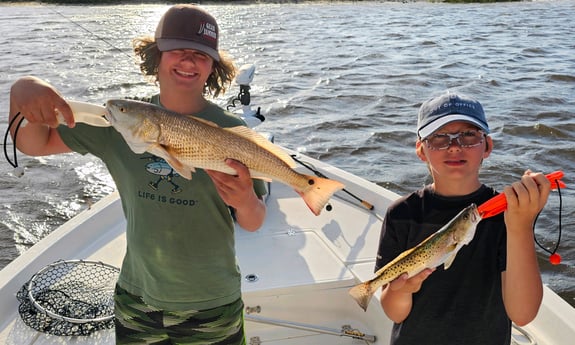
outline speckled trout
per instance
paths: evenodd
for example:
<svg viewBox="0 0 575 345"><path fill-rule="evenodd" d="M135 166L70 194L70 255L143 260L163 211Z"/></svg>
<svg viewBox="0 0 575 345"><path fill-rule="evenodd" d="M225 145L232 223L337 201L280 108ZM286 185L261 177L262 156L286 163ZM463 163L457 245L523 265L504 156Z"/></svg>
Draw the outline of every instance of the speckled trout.
<svg viewBox="0 0 575 345"><path fill-rule="evenodd" d="M150 103L124 99L120 100L109 100L106 105L107 113L106 118L123 137L133 152L139 154L148 152L162 158L180 175L189 180L196 168L215 170L233 175L237 172L224 163L226 159L231 158L244 164L249 170L252 177L268 181L275 180L290 186L300 195L313 213L319 215L324 206L335 192L344 188L343 184L334 180L302 174L294 170L296 163L287 153L258 133L245 126L222 128L212 122L189 115L182 115L162 108Z"/></svg>
<svg viewBox="0 0 575 345"><path fill-rule="evenodd" d="M412 277L428 268L434 268L443 264L445 269L449 268L453 262L459 250L473 239L477 225L482 219L474 203L463 210L448 223L439 230L428 237L416 246L403 252L390 262L376 272L374 278L359 284L350 289L349 293L365 311L374 293L381 287L389 283L405 273Z"/></svg>

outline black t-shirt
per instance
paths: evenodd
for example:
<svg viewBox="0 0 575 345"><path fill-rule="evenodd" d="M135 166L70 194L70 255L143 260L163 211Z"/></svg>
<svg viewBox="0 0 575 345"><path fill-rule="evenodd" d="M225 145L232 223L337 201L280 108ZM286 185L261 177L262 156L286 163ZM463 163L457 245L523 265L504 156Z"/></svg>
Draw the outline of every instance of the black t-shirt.
<svg viewBox="0 0 575 345"><path fill-rule="evenodd" d="M506 313L502 298L501 273L505 270L506 260L506 232L503 214L482 220L478 225L474 239L460 250L449 269L445 271L441 265L428 278L417 293L413 294L413 307L407 318L401 324L394 324L390 344L395 345L474 345L510 345L511 323ZM382 228L375 270L378 270L405 250L415 246L445 225L463 209L473 203L480 205L498 193L491 188L483 186L471 195L452 197L443 197L434 193L429 186L399 199L388 209Z"/></svg>

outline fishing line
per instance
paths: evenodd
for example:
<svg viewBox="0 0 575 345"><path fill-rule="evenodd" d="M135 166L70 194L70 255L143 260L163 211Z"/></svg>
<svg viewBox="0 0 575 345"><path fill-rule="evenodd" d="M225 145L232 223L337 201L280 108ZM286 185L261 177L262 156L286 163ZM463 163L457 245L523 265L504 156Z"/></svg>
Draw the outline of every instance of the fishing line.
<svg viewBox="0 0 575 345"><path fill-rule="evenodd" d="M328 178L328 177L316 169L310 164L302 161L296 158L296 157L297 156L292 154L291 157L297 162L311 171L317 176L323 178ZM373 210L374 206L368 202L355 195L344 188L344 189L341 190L358 201L366 208L369 210ZM332 210L331 209L330 205L327 206L329 207L328 211Z"/></svg>
<svg viewBox="0 0 575 345"><path fill-rule="evenodd" d="M119 52L126 55L131 58L134 57L117 47L112 43L104 38L93 32L88 29L77 22L66 16L60 12L51 7L48 7L49 9L62 17L73 24L79 27L83 30L100 40Z"/></svg>
<svg viewBox="0 0 575 345"><path fill-rule="evenodd" d="M25 119L23 115L19 111L10 121L5 133L3 145L4 147L4 154L6 159L13 168L15 168L15 173L18 177L22 176L24 172L22 168L19 168L17 160L17 156L16 141L17 135L22 123ZM11 160L7 151L7 145L9 133L11 128L14 123L17 124L15 130L12 143L13 149L13 155L14 161ZM16 122L19 118L19 121L16 123Z"/></svg>
<svg viewBox="0 0 575 345"><path fill-rule="evenodd" d="M11 166L15 168L14 174L19 177L20 177L24 174L24 170L18 166L17 157L16 141L17 135L22 123L25 119L23 115L19 111L13 118L10 122L5 134L4 139L4 156ZM91 35L102 41L111 47L115 50L132 58L133 56L123 51L117 47L109 41L88 29L82 25L68 17L63 14L52 7L46 6L48 9L57 14L66 20L77 26ZM11 128L19 117L19 121L17 122L13 138L13 161L11 160L7 150L7 145L9 133Z"/></svg>
<svg viewBox="0 0 575 345"><path fill-rule="evenodd" d="M534 233L534 239L536 243L539 247L550 255L549 260L551 264L556 265L561 264L561 259L560 255L556 253L559 247L561 239L562 233L562 200L561 189L559 185L558 180L555 180L557 186L557 190L559 198L558 226L558 238L553 250L552 251L543 246L537 239ZM533 230L535 233L535 224L539 216L539 213L535 220Z"/></svg>

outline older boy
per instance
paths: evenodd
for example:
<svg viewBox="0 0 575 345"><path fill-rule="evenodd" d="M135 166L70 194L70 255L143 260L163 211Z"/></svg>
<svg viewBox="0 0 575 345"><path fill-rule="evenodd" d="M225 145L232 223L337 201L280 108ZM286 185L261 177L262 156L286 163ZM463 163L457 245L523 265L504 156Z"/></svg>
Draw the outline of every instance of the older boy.
<svg viewBox="0 0 575 345"><path fill-rule="evenodd" d="M173 176L178 185L177 190L169 183L158 185L147 170L147 163L160 159L149 154L136 155L113 128L99 128L75 123L69 106L53 86L37 78L25 77L14 83L11 92L11 118L20 112L30 123L20 130L16 143L19 150L30 155L45 155L69 152L90 153L102 159L116 183L127 220L127 248L115 293L115 320L116 344L245 344L240 272L236 262L234 244L234 224L229 207L233 208L238 225L249 231L256 231L265 219L266 209L261 197L266 192L262 180L252 180L248 169L239 162L230 159L226 163L238 173L234 176L212 171L197 170L192 181L177 175ZM219 30L216 20L209 13L194 5L174 5L162 16L154 37L141 37L135 41L135 53L141 60L140 68L144 74L153 78L159 86L159 93L152 96L148 101L184 115L191 114L212 121L225 128L244 124L241 120L206 98L224 92L235 73L235 67L229 57L218 49ZM58 126L56 110L61 111L69 126ZM194 203L177 203L169 200L194 200ZM140 198L141 193L149 193L154 198Z"/></svg>

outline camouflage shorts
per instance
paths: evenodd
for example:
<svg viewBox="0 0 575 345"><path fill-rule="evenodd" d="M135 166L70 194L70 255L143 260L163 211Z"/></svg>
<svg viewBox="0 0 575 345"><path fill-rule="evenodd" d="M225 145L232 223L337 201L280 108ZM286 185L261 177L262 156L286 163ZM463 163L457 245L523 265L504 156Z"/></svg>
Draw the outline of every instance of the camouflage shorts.
<svg viewBox="0 0 575 345"><path fill-rule="evenodd" d="M150 306L144 303L141 297L133 295L116 285L115 302L115 322L116 344L149 344L162 345L166 344L191 345L218 344L245 345L245 339L243 325L243 303L241 299L227 305L211 309L199 311L177 311L179 312L161 310Z"/></svg>

